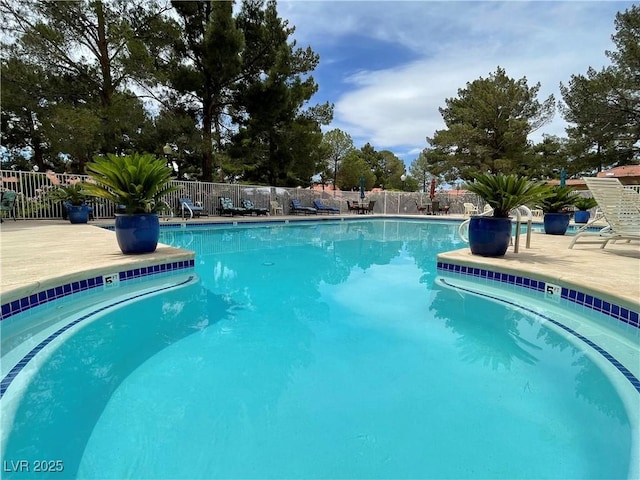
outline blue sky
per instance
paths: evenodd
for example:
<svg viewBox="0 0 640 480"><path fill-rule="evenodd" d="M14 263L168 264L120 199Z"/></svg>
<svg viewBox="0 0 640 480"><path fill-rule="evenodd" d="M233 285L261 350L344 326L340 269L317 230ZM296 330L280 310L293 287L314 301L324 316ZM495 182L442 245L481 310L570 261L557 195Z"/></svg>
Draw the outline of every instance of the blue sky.
<svg viewBox="0 0 640 480"><path fill-rule="evenodd" d="M529 87L541 82L539 100L546 99L551 93L560 101L559 83L567 84L572 74L584 74L590 66L598 69L609 64L605 50L614 48L611 38L616 13L632 6L634 2L594 1L583 2L523 1L496 2L480 1L329 1L279 0L278 7L279 14L297 29L294 36L300 47L310 46L320 57L320 65L313 74L320 90L312 100L312 104L328 101L335 105L334 120L330 128L339 128L351 135L357 148L369 142L378 150L388 149L409 164L427 144L424 138L445 127L438 109L446 104L444 99L457 96L457 91L469 82L493 73L500 65L512 79L527 77ZM530 140L539 141L544 133L564 136L565 123L557 111L554 120L531 135Z"/></svg>

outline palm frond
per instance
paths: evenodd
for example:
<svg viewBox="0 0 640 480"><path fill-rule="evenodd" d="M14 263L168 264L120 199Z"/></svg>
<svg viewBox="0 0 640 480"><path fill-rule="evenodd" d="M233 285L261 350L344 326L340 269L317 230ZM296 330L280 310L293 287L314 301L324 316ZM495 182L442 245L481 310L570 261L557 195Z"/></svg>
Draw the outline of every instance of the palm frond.
<svg viewBox="0 0 640 480"><path fill-rule="evenodd" d="M163 159L159 159L150 154L134 154L126 156L120 156L109 154L105 157L97 156L86 168L87 172L95 183L88 185L87 191L94 196L104 198L124 207L126 213L152 213L157 211L161 204L161 197L181 188L169 185L172 179L172 170L168 167Z"/></svg>
<svg viewBox="0 0 640 480"><path fill-rule="evenodd" d="M507 218L511 210L521 205L532 205L549 195L549 187L543 182L534 182L525 177L520 177L516 175L492 174L481 174L476 176L473 182L468 183L465 187L467 190L480 196L493 210L493 216Z"/></svg>

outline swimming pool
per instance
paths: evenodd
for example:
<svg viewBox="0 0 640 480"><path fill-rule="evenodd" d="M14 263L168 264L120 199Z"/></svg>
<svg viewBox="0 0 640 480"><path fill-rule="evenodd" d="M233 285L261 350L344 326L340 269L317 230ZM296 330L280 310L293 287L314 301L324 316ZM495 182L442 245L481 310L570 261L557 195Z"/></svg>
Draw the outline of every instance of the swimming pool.
<svg viewBox="0 0 640 480"><path fill-rule="evenodd" d="M14 421L4 443L3 462L26 460L31 468L39 460L63 463L64 473L51 473L51 477L108 478L230 478L265 477L434 478L621 478L628 477L637 422L632 409L638 405L638 394L623 374L594 349L552 322L573 322L577 313L543 303L543 296L514 290L500 298L500 289L476 288L457 279L438 276L435 253L462 247L457 238L457 224L388 220L271 225L233 226L163 231L163 242L196 250L195 277L171 277L140 292L112 293L98 303L103 310L87 306L72 314L87 320L48 351L46 360L31 372L30 383L15 381L6 397L17 396ZM583 323L607 341L606 351L616 353L615 340L624 349L624 332L597 330L601 317L579 311ZM9 462L4 473L8 478L26 476Z"/></svg>

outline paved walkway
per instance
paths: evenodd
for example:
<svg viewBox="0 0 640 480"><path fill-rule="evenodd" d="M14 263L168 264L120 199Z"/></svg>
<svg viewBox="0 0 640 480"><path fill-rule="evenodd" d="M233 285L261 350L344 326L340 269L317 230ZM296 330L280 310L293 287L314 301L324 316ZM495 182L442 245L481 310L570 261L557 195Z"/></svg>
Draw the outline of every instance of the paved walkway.
<svg viewBox="0 0 640 480"><path fill-rule="evenodd" d="M627 243L623 242L610 243L602 250L599 245L578 242L571 250L568 247L573 237L550 235L534 232L531 237L530 248L524 248L524 238L522 238L519 253L514 253L511 246L504 257L491 258L472 255L468 248L440 254L438 258L452 263L470 266L487 267L496 272L520 274L525 273L527 277L565 286L573 286L577 290L595 295L601 298L623 300L626 305L635 310L640 310L640 242Z"/></svg>
<svg viewBox="0 0 640 480"><path fill-rule="evenodd" d="M0 293L3 303L36 291L70 281L79 276L87 277L87 272L106 274L165 261L177 261L193 258L192 252L162 245L151 255L122 255L118 247L114 232L95 226L110 222L99 220L86 225L73 225L65 221L43 221L5 221L0 228ZM442 254L438 258L462 264L483 267L490 266L492 270L508 273L514 272L549 282L575 287L579 290L596 294L602 298L616 299L636 310L640 310L640 242L608 244L604 250L593 244L577 244L572 250L567 249L571 237L533 233L531 241L531 249L525 249L523 237L520 253L514 254L512 247L504 257L488 258L471 255L468 248ZM256 217L206 217L200 220L214 223L256 221ZM299 217L288 216L287 219L316 220L317 216ZM280 220L284 217L260 217L259 221Z"/></svg>

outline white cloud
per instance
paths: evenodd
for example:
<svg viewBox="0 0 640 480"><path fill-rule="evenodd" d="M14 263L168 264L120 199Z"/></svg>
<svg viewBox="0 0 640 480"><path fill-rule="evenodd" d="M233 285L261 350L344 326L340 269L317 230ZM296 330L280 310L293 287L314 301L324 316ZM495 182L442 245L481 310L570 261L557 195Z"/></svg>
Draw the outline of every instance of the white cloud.
<svg viewBox="0 0 640 480"><path fill-rule="evenodd" d="M296 27L296 37L301 45L308 45L321 54L321 68L331 69L334 58L321 53L339 45L341 55L354 46L346 43L346 38L389 42L400 51L411 51L414 59L382 70L366 66L368 59L356 58L365 65L357 72L332 71L332 79L339 79L330 91L338 91L337 97L327 99L335 104L335 118L332 127L346 130L359 145L369 142L377 149L389 149L400 155L417 152L426 146L425 138L444 126L438 108L444 106L446 98L456 96L459 88L480 77L486 77L500 66L513 78L527 77L529 86L541 82L540 101L552 94L560 101L559 82L567 83L571 75L585 73L589 66L599 68L609 63L604 50L614 48L610 38L614 31L614 14L631 6L632 2L401 2L344 2L287 1L279 3L280 14ZM557 112L554 121L531 136L537 141L543 133L563 135L565 123Z"/></svg>

